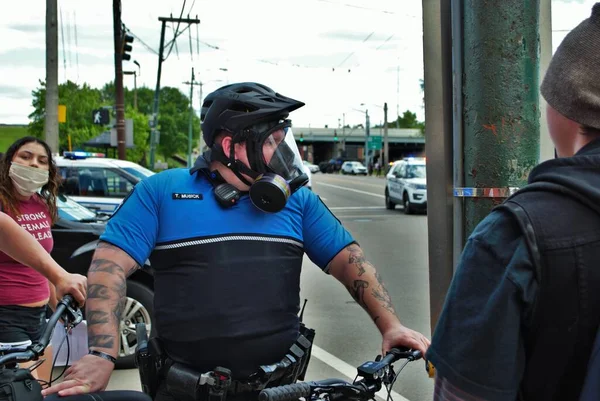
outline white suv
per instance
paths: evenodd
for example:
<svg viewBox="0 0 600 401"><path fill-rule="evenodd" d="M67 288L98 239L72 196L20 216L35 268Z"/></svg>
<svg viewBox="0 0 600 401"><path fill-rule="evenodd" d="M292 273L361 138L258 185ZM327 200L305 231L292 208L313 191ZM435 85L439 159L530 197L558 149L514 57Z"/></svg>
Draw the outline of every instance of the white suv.
<svg viewBox="0 0 600 401"><path fill-rule="evenodd" d="M63 180L63 189L64 193L80 204L97 212L112 214L122 201L139 181L155 173L135 163L123 160L104 158L103 154L83 152L65 152L63 156L56 158L56 165Z"/></svg>
<svg viewBox="0 0 600 401"><path fill-rule="evenodd" d="M417 210L426 211L427 206L426 167L426 162L424 158L407 158L393 163L386 177L385 200L386 209L394 209L396 204L402 204L404 209L404 214L410 214Z"/></svg>
<svg viewBox="0 0 600 401"><path fill-rule="evenodd" d="M368 173L367 168L361 163L357 161L347 161L342 164L341 169L341 173L344 174L353 174L351 175L361 174L366 176Z"/></svg>

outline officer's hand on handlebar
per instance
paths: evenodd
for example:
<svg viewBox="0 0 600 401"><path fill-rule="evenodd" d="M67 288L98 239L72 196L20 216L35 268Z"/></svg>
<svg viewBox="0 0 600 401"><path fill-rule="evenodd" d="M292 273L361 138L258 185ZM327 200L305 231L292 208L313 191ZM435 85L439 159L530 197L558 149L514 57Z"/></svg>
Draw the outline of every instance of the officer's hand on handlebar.
<svg viewBox="0 0 600 401"><path fill-rule="evenodd" d="M70 274L65 272L54 284L56 288L56 296L58 300L62 299L67 294L71 294L79 306L82 307L85 303L87 292L87 277L77 274Z"/></svg>
<svg viewBox="0 0 600 401"><path fill-rule="evenodd" d="M97 392L105 390L107 386L114 367L113 363L93 355L86 355L67 369L64 381L47 388L42 391L42 395L45 396L56 393L60 396L67 396Z"/></svg>
<svg viewBox="0 0 600 401"><path fill-rule="evenodd" d="M405 347L421 351L424 356L430 344L430 340L422 334L406 327L400 324L392 327L383 333L382 351L384 356L393 347Z"/></svg>

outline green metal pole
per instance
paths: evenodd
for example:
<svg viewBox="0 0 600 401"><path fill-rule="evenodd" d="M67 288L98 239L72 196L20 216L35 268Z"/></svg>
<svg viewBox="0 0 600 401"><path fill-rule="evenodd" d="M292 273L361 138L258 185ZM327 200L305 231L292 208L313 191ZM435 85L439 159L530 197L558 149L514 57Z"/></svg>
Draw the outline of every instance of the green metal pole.
<svg viewBox="0 0 600 401"><path fill-rule="evenodd" d="M529 172L539 161L540 122L539 97L539 65L540 61L539 20L540 0L505 0L499 1L465 0L463 11L464 38L463 43L463 69L464 184L469 190L464 193L464 206L465 238L467 238L476 226L494 207L505 199L507 188L525 186Z"/></svg>

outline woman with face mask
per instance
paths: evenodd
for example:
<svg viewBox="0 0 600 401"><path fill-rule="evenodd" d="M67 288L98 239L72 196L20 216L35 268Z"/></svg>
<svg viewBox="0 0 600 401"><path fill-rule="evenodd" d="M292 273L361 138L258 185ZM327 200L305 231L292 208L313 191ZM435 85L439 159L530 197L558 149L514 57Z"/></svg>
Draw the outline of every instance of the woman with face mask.
<svg viewBox="0 0 600 401"><path fill-rule="evenodd" d="M11 255L31 266L24 265L5 253L0 251L0 343L7 344L34 342L40 338L44 328L47 307L55 308L58 299L69 292L81 305L85 301L86 291L86 277L79 275L69 274L54 262L49 255L53 247L51 227L57 216L56 198L60 181L50 149L46 143L34 137L25 137L12 144L0 160L0 210L9 216L35 239L38 243L20 241L18 248L10 244L11 239L0 248L11 247ZM46 362L33 373L40 378L48 381L51 363ZM23 248L28 246L30 254L38 254L26 256ZM4 223L1 228L15 230ZM18 256L14 254L21 249Z"/></svg>

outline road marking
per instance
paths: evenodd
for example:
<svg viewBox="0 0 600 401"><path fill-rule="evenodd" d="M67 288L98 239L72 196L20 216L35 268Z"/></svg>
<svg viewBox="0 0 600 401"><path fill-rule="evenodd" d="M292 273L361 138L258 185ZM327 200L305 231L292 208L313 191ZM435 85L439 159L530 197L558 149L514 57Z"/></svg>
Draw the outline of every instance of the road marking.
<svg viewBox="0 0 600 401"><path fill-rule="evenodd" d="M352 380L356 377L357 368L352 366L321 348L313 344L312 349L312 355L314 356L322 362L331 367ZM393 390L391 392L391 397L396 401L410 401ZM383 388L375 394L386 401L388 395L386 390Z"/></svg>
<svg viewBox="0 0 600 401"><path fill-rule="evenodd" d="M351 188L349 188L341 186L319 182L316 186L320 185L327 186L339 189L341 189L354 192L368 195L380 198L385 198L385 196L364 191Z"/></svg>
<svg viewBox="0 0 600 401"><path fill-rule="evenodd" d="M372 215L368 214L360 215L346 215L340 214L338 215L336 214L337 217L341 219L368 219L370 220L374 218L389 218L394 215L388 214L382 214ZM397 216L401 216L400 214Z"/></svg>
<svg viewBox="0 0 600 401"><path fill-rule="evenodd" d="M382 188L381 184L373 184L368 182L364 182L367 180L360 179L355 181L358 185L374 187L380 189ZM327 177L326 180L329 180L339 182L348 183L349 179L347 179L336 177ZM318 183L322 182L318 180L314 180Z"/></svg>
<svg viewBox="0 0 600 401"><path fill-rule="evenodd" d="M329 207L330 210L354 210L373 209L384 209L384 207L382 206L368 206L356 207L352 207L348 206L350 207Z"/></svg>

